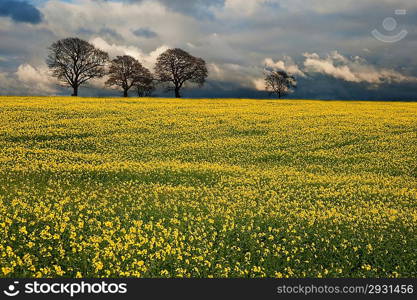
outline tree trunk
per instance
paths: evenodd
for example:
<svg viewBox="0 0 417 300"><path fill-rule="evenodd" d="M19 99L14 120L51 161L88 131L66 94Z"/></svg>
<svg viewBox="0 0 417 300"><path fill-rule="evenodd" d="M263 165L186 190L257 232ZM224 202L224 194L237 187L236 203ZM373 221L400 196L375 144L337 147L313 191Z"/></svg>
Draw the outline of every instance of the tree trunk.
<svg viewBox="0 0 417 300"><path fill-rule="evenodd" d="M74 86L76 87L73 87L73 94L70 96L78 96L78 86Z"/></svg>
<svg viewBox="0 0 417 300"><path fill-rule="evenodd" d="M177 98L181 98L180 92L180 88L178 87L176 87L175 90L175 97Z"/></svg>
<svg viewBox="0 0 417 300"><path fill-rule="evenodd" d="M128 90L124 90L124 94L123 95L124 97L128 97Z"/></svg>

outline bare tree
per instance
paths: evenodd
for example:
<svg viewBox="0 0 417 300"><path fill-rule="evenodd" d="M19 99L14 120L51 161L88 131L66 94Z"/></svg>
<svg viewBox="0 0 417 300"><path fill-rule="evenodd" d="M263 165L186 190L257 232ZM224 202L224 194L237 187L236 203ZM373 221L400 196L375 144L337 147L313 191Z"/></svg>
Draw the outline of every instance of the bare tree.
<svg viewBox="0 0 417 300"><path fill-rule="evenodd" d="M94 78L102 78L105 74L105 66L108 60L108 55L107 53L96 48L91 44L78 38L66 38L53 43L49 48L49 54L47 60L48 67L52 70L52 74L56 77L65 85L73 88L73 92L72 96L78 96L78 90L81 85Z"/></svg>
<svg viewBox="0 0 417 300"><path fill-rule="evenodd" d="M293 92L293 89L297 87L297 82L295 77L286 73L285 71L271 71L265 74L265 83L267 91L271 93L275 94L280 98L283 96Z"/></svg>
<svg viewBox="0 0 417 300"><path fill-rule="evenodd" d="M201 58L194 57L182 49L177 48L173 49L168 49L158 57L155 68L156 77L160 82L169 84L169 90L175 90L175 97L180 98L180 91L186 81L196 84L201 87L203 85L208 74L205 61Z"/></svg>
<svg viewBox="0 0 417 300"><path fill-rule="evenodd" d="M139 82L135 85L137 93L139 97L150 97L154 91L155 90L155 86L154 79L151 73L147 70L149 74L146 76Z"/></svg>
<svg viewBox="0 0 417 300"><path fill-rule="evenodd" d="M139 61L132 57L127 55L122 56L118 56L114 59L111 62L108 74L109 78L106 82L106 86L116 86L122 88L124 97L128 97L128 91L133 87L152 80L152 76L149 70L142 66L142 65Z"/></svg>

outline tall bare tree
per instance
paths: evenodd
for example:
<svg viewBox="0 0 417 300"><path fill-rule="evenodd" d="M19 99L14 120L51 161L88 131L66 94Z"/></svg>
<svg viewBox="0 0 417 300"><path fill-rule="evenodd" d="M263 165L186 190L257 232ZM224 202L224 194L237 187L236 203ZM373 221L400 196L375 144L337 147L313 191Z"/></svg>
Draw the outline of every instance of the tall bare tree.
<svg viewBox="0 0 417 300"><path fill-rule="evenodd" d="M157 79L161 82L169 84L169 89L175 91L175 97L180 98L181 96L180 91L184 84L184 83L189 82L196 84L201 87L203 85L208 74L205 61L201 58L194 57L182 49L176 48L174 49L168 49L158 57L155 68L155 72Z"/></svg>
<svg viewBox="0 0 417 300"><path fill-rule="evenodd" d="M78 96L78 91L79 87L91 79L96 78L102 78L105 74L105 66L108 60L108 55L107 53L96 48L92 44L78 38L66 38L53 43L49 48L49 54L47 60L48 67L52 70L52 74L60 80L63 84L73 88L72 96Z"/></svg>
<svg viewBox="0 0 417 300"><path fill-rule="evenodd" d="M265 74L265 82L266 90L271 93L275 94L280 98L283 96L293 92L293 89L297 87L297 82L295 77L286 73L285 71L271 71Z"/></svg>
<svg viewBox="0 0 417 300"><path fill-rule="evenodd" d="M148 82L153 80L152 75L148 69L142 66L142 65L139 61L132 57L127 55L122 56L118 56L114 59L111 62L108 74L109 78L106 82L106 86L115 86L120 87L123 91L123 96L126 97L128 96L128 92L132 87L140 85Z"/></svg>

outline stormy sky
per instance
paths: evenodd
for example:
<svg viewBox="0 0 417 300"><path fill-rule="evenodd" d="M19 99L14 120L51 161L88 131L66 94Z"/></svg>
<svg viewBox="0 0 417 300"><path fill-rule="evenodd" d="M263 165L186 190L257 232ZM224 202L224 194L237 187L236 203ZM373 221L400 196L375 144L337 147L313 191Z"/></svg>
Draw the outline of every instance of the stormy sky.
<svg viewBox="0 0 417 300"><path fill-rule="evenodd" d="M208 83L201 89L188 88L182 93L186 97L218 97L263 98L269 96L264 91L263 74L266 69L282 69L297 77L300 85L290 98L336 99L417 100L417 0L179 0L0 0L0 95L70 95L70 90L60 86L50 77L45 62L48 46L53 42L64 37L77 36L108 52L112 57L123 54L132 55L152 70L157 56L168 48L179 47L206 60L209 71ZM105 96L120 95L115 91L102 88L104 80L97 80L80 89L81 96ZM167 96L161 89L155 95Z"/></svg>

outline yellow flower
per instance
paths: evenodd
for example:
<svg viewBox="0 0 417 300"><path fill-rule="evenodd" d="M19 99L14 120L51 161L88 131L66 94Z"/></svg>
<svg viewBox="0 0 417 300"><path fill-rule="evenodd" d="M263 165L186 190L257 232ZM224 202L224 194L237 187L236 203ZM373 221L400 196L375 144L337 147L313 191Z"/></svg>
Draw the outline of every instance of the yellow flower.
<svg viewBox="0 0 417 300"><path fill-rule="evenodd" d="M19 232L23 234L28 234L26 227L27 226L23 226L19 228Z"/></svg>
<svg viewBox="0 0 417 300"><path fill-rule="evenodd" d="M62 270L61 266L55 265L54 264L54 268L57 275L61 276L65 274L66 273Z"/></svg>
<svg viewBox="0 0 417 300"><path fill-rule="evenodd" d="M3 275L7 275L13 271L13 268L6 267L2 267L2 271Z"/></svg>
<svg viewBox="0 0 417 300"><path fill-rule="evenodd" d="M361 268L365 270L369 271L373 268L368 264L366 264L361 267Z"/></svg>
<svg viewBox="0 0 417 300"><path fill-rule="evenodd" d="M95 266L96 271L98 271L102 270L104 266L102 262L100 261L98 261L94 263L94 268Z"/></svg>

